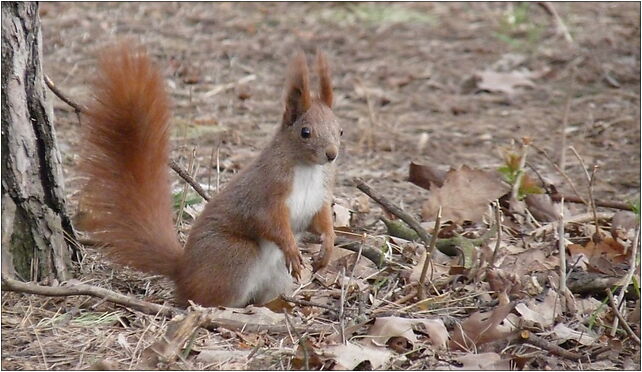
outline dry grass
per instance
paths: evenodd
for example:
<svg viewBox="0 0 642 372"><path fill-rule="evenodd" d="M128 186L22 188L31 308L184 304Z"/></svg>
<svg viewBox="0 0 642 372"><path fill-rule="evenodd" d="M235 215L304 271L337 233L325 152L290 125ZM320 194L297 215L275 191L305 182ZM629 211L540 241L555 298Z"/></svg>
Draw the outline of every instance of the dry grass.
<svg viewBox="0 0 642 372"><path fill-rule="evenodd" d="M343 120L345 133L335 196L351 205L361 196L351 180L361 176L398 206L416 215L428 193L405 181L411 159L446 166L464 164L477 168L496 168L502 161L496 149L526 135L554 158L558 157L561 122L570 96L566 142L577 150L587 164L601 164L594 187L595 199L625 201L639 195L640 181L640 34L638 4L611 3L555 4L575 40L571 48L562 37L555 37L555 21L535 5L487 3L347 4L139 3L42 3L44 69L61 90L82 103L95 65L94 53L120 37L134 37L146 45L164 71L174 103L174 159L186 168L195 147L194 167L197 180L214 191L217 178L223 186L232 174L231 169L242 166L247 156L265 144L280 115L281 86L286 63L297 45L312 53L317 46L326 50L333 70L337 115ZM99 362L125 369L138 367L145 349L165 334L169 319L147 315L87 297L51 298L2 292L2 369L86 369ZM478 309L491 309L496 305L484 284L473 281L437 281L426 302L413 309L412 302L394 303L407 295L408 273L418 262L414 244L389 242L378 219L382 212L372 204L354 215L352 225L356 233L366 232L370 247L389 246L393 265L378 271L362 260L353 270L355 255L343 258L321 278L301 289L295 296L323 302L338 309L342 301L345 328L385 314L412 317L440 315L450 326ZM295 334L246 333L219 328L215 331L199 329L187 344L189 352L167 367L174 369L227 368L291 369L299 339ZM78 280L159 303L172 299L172 284L163 278L146 276L110 265L89 247L78 269ZM520 66L535 71L550 70L531 88L510 99L502 95L465 93L464 82L475 73L490 66L507 53L520 53L526 58ZM54 98L57 134L63 160L70 211L75 210L80 181L76 172L77 120L72 108ZM451 356L438 355L424 339L413 357L397 356L389 367L397 369L444 367ZM537 247L553 251L558 243L551 233L524 242L518 226L510 225L502 234L504 245ZM570 195L572 189L540 153L530 152L528 160L548 180ZM309 326L340 323L328 312L312 307L296 307L290 318L307 320ZM562 358L551 358L540 352L527 368L586 368ZM629 368L640 348L626 349L606 367ZM573 157L567 157L566 171L582 191L583 171ZM231 360L202 361L195 358L204 350L229 350ZM588 232L574 225L568 232L573 242L585 242ZM312 340L321 349L334 335L317 335ZM355 274L347 284L336 280L342 269ZM478 236L484 231L478 224L459 231ZM354 335L362 338L368 329L363 323ZM428 134L428 145L417 146L423 133ZM588 211L585 207L572 206L572 214ZM216 174L217 156L224 169ZM186 231L192 218L183 215ZM180 191L183 185L175 178L175 190ZM234 360L232 351L246 353Z"/></svg>

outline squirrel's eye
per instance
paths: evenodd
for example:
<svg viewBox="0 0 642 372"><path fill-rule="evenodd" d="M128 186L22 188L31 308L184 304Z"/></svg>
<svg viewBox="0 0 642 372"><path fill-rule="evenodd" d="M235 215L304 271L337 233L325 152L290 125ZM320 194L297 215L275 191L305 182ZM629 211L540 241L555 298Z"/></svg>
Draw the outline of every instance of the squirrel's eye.
<svg viewBox="0 0 642 372"><path fill-rule="evenodd" d="M301 130L301 137L304 138L309 138L311 134L311 132L309 128L307 127L303 127Z"/></svg>
<svg viewBox="0 0 642 372"><path fill-rule="evenodd" d="M340 136L344 135L343 134L343 129L341 129L340 132Z"/></svg>

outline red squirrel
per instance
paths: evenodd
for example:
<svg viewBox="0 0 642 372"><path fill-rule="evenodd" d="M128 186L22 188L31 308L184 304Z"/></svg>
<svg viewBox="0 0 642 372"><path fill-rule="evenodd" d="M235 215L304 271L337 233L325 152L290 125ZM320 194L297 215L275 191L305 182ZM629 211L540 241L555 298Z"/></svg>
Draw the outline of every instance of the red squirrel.
<svg viewBox="0 0 642 372"><path fill-rule="evenodd" d="M333 94L329 68L324 54L318 52L316 61L319 78L319 95L311 94L306 56L301 52L292 59L287 73L282 120L272 139L258 157L232 178L223 189L208 202L202 213L194 222L184 247L179 243L173 223L168 168L170 144L169 101L161 74L141 47L123 44L109 49L102 54L94 87L94 99L87 108L88 122L84 128L81 168L88 181L82 196L84 205L92 212L96 228L89 232L92 239L105 245L106 253L113 261L145 272L165 275L175 281L177 301L184 306L189 299L203 306L241 307L250 304L264 304L286 292L293 283L293 277L300 278L303 260L296 241L297 234L307 231L322 235L322 251L312 260L315 271L328 264L335 240L331 208L334 162L338 155L342 130L332 110Z"/></svg>

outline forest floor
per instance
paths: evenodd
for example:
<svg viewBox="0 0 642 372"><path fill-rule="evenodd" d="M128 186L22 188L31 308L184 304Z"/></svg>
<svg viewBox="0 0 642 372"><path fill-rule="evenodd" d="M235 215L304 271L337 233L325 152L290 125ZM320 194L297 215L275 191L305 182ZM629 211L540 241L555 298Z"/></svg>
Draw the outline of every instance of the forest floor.
<svg viewBox="0 0 642 372"><path fill-rule="evenodd" d="M332 68L336 112L344 129L335 190L336 229L341 237L361 240L363 249L382 252L386 260L379 268L360 254L339 248L329 267L314 275L307 268L287 315L262 308L210 310L220 322L206 324L200 319L152 315L88 296L54 298L2 292L2 369L168 368L173 369L493 369L640 369L640 345L615 320L605 289L613 287L616 299L630 271L633 281L620 310L638 338L640 333L639 268L634 242L639 221L640 175L640 5L636 3L553 3L558 18L536 3L41 3L44 70L61 91L78 103L87 102L98 51L126 36L143 43L163 71L173 103L173 158L213 195L265 145L280 120L284 74L289 59L299 47L312 57L318 47L326 52ZM454 256L435 252L424 297L416 293L425 245L387 227L379 218L394 218L355 186L357 177L422 223L432 233L438 194L444 211L439 239L476 239L473 245L455 244ZM153 303L172 305L172 282L109 264L94 247L82 247L84 258L77 268L77 281L113 290ZM52 94L57 138L62 159L70 214L76 214L82 181L77 171L80 122L73 109ZM536 197L523 201L508 198L523 155L523 168L533 186L521 194L554 189L566 196L565 215L565 241L571 296L559 291L558 204ZM178 227L182 240L204 202L172 171L175 209L183 211ZM567 201L574 197L633 206L634 213L598 206L596 219L590 206ZM408 181L411 161L425 166L417 169L431 172L430 191ZM502 234L497 235L496 213L488 202L500 198ZM301 243L305 258L319 246ZM462 198L469 212L452 211ZM167 331L172 321L189 332ZM501 183L497 171L502 165L508 181ZM588 177L596 165L590 197ZM158 346L164 338L177 347ZM453 170L445 182L440 171ZM193 308L189 314L202 314L206 310ZM469 183L454 185L456 176Z"/></svg>

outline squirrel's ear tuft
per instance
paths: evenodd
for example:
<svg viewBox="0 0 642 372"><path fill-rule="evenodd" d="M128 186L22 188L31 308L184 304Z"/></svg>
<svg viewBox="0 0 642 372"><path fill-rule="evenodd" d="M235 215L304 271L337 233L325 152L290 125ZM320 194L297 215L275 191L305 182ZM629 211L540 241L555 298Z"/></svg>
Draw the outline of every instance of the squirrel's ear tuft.
<svg viewBox="0 0 642 372"><path fill-rule="evenodd" d="M316 60L319 77L320 99L323 102L330 108L332 108L333 102L333 92L330 74L330 71L325 54L321 51L317 49L317 55Z"/></svg>
<svg viewBox="0 0 642 372"><path fill-rule="evenodd" d="M286 126L291 125L311 107L311 99L309 89L309 73L305 55L301 50L292 60L289 66L285 89L285 107L282 124Z"/></svg>

